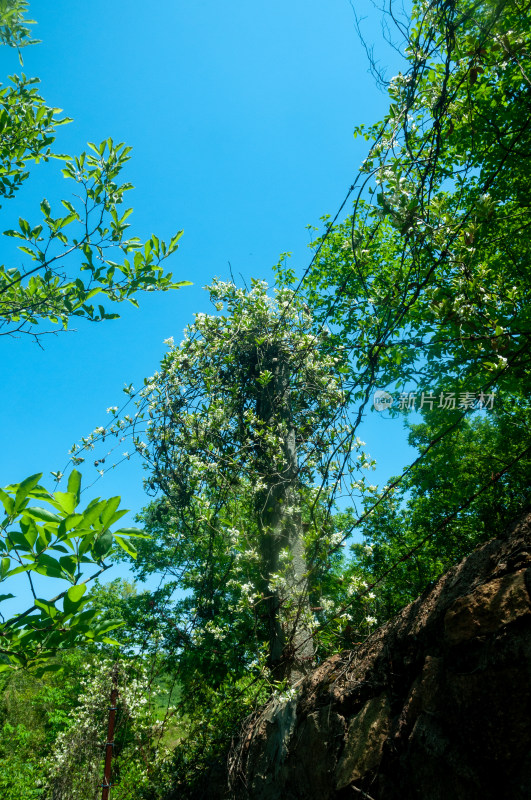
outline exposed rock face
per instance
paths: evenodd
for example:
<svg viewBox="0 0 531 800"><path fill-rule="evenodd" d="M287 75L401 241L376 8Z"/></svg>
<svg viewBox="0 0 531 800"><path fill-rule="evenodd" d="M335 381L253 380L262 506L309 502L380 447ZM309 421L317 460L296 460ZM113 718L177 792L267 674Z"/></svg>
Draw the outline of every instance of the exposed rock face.
<svg viewBox="0 0 531 800"><path fill-rule="evenodd" d="M531 514L523 517L509 535L486 543L440 579L435 586L370 637L360 648L331 657L303 681L298 696L286 704L271 703L247 726L231 766L231 796L241 800L325 800L355 798L381 800L530 800L531 788Z"/></svg>

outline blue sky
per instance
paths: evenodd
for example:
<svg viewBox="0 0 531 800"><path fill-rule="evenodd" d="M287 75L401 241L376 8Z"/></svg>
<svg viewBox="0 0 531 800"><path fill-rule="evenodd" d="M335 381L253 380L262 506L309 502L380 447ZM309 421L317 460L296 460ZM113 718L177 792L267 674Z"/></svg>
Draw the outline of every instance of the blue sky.
<svg viewBox="0 0 531 800"><path fill-rule="evenodd" d="M367 142L352 139L354 125L377 121L386 112L387 100L368 71L367 55L357 37L350 0L251 3L247 0L195 0L191 2L160 0L151 12L144 2L112 3L95 0L90 4L37 0L29 4L41 44L24 51L24 72L41 77L41 91L47 102L62 108L75 122L60 129L56 149L73 155L109 136L134 147L126 178L137 187L130 195L132 234L147 238L152 232L165 239L184 228L180 249L168 264L177 279L193 281L194 286L170 293L139 296L140 309L122 306L120 320L99 324L79 323L76 331L46 338L44 352L28 339L0 339L3 365L4 415L0 485L64 467L71 444L107 420L105 408L122 403L124 383L138 385L156 369L165 349L162 341L172 335L178 342L193 313L212 311L204 287L214 276L229 279L229 261L236 276L271 279L271 269L281 252L292 252L292 266L301 272L310 260L308 225L337 210L366 153ZM379 464L376 480L383 482L406 462L409 454L401 421L373 413L361 434ZM70 189L55 164L39 166L17 198L1 210L4 230L21 215L37 221L39 200L69 198ZM101 479L88 493L108 497L119 493L133 514L145 505L140 464L132 459ZM356 4L368 39L390 77L400 70L400 57L383 42L378 15L370 2ZM3 48L0 52L1 75L21 71L15 53ZM18 266L24 262L10 242L2 243L0 257ZM96 476L91 469L83 471L87 482Z"/></svg>

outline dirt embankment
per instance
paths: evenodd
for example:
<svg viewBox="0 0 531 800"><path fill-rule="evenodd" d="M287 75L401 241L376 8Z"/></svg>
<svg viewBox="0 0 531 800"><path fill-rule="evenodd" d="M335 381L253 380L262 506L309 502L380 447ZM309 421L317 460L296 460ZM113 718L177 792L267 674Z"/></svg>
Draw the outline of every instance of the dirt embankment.
<svg viewBox="0 0 531 800"><path fill-rule="evenodd" d="M242 800L337 800L360 798L368 800L530 800L531 790L531 514L527 515L505 536L486 543L440 579L436 585L379 630L361 648L331 657L304 680L297 697L285 704L270 703L248 727L231 757L230 796Z"/></svg>

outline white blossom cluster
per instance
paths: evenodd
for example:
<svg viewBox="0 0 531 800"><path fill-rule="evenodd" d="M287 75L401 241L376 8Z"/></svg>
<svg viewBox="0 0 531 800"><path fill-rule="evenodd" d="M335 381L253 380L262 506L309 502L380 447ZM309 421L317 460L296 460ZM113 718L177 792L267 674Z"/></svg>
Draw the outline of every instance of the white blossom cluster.
<svg viewBox="0 0 531 800"><path fill-rule="evenodd" d="M45 794L52 796L54 800L86 800L97 796L101 792L102 774L102 755L107 733L109 702L112 685L111 674L113 663L106 659L101 659L95 664L85 664L84 676L80 682L83 687L77 707L72 711L69 727L58 735L45 764ZM119 757L126 763L137 758L140 766L139 771L147 774L142 755L157 735L160 723L155 722L153 717L147 670L136 665L133 675L122 665L118 674L118 701L119 713L125 717L133 738ZM169 752L160 749L153 753L153 762L162 761L169 756Z"/></svg>

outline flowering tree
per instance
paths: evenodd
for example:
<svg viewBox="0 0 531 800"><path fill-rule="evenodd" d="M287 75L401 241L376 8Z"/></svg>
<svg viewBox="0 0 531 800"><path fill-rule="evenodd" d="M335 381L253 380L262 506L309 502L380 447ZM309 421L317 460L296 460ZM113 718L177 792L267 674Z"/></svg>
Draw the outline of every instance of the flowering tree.
<svg viewBox="0 0 531 800"><path fill-rule="evenodd" d="M161 568L168 570L181 587L192 591L180 604L189 621L181 619L180 634L190 646L202 644L211 661L214 651L237 651L244 660L267 651L267 662L275 677L296 681L312 662L314 650L309 596L339 534L330 516L335 495L343 484L346 458L363 444L350 438L341 370L347 370L339 349L331 346L328 330L317 328L307 307L288 289L269 297L265 282L254 281L250 292L231 284L216 281L208 288L217 311L227 310L227 315L197 314L179 347L171 344L159 370L141 390L136 416L116 421L93 439L113 432L123 436L128 426L133 427L136 446L143 454L150 471L148 487L164 496L146 512L147 527L164 539L163 564L151 545L141 544L139 566L141 574ZM147 423L145 444L138 438L143 419ZM365 454L359 452L357 466L368 465Z"/></svg>
<svg viewBox="0 0 531 800"><path fill-rule="evenodd" d="M180 347L172 347L162 364L162 371L145 389L151 420L147 453L152 466L149 487L162 490L183 536L199 540L207 553L218 552L198 578L200 613L208 629L216 625L215 588L222 581L233 580L241 605L252 605L267 643L269 665L275 675L295 680L312 661L313 649L310 610L308 600L308 533L317 492L332 493L340 478L330 453L342 449L344 394L339 380L333 376L338 360L328 345L326 331L315 332L310 313L288 290L269 298L264 282L254 282L251 291L244 291L229 283L216 282L209 288L218 312L226 306L229 316L197 315ZM309 520L303 525L303 504L309 505Z"/></svg>
<svg viewBox="0 0 531 800"><path fill-rule="evenodd" d="M109 713L109 696L112 685L111 674L115 671L119 689L117 699L117 718L112 766L112 795L114 800L127 800L149 785L153 771L162 765L169 752L160 742L164 731L164 722L156 718L156 697L153 693L148 672L143 664L133 660L114 662L101 657L82 665L79 680L81 690L64 730L60 731L41 764L44 775L42 795L46 800L83 800L101 795L104 745Z"/></svg>

